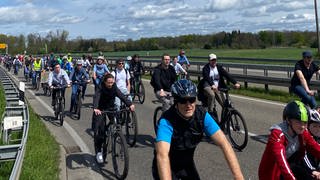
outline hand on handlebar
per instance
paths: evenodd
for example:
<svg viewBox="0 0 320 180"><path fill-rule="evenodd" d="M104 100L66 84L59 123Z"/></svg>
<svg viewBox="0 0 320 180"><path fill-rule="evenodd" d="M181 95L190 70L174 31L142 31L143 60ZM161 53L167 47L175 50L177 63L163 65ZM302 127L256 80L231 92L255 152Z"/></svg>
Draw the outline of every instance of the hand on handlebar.
<svg viewBox="0 0 320 180"><path fill-rule="evenodd" d="M134 111L135 110L135 106L132 104L133 105L129 106L130 111Z"/></svg>
<svg viewBox="0 0 320 180"><path fill-rule="evenodd" d="M216 85L212 85L211 88L214 92L217 92L218 91L218 87Z"/></svg>
<svg viewBox="0 0 320 180"><path fill-rule="evenodd" d="M96 115L101 115L103 113L98 109L94 109L95 116Z"/></svg>
<svg viewBox="0 0 320 180"><path fill-rule="evenodd" d="M313 96L316 94L316 91L312 90L308 90L307 93L308 95Z"/></svg>
<svg viewBox="0 0 320 180"><path fill-rule="evenodd" d="M240 87L240 85L241 84L238 83L234 84L234 88L237 89L241 88Z"/></svg>
<svg viewBox="0 0 320 180"><path fill-rule="evenodd" d="M162 96L166 96L165 92L163 91L165 90L160 90L160 91L159 95Z"/></svg>

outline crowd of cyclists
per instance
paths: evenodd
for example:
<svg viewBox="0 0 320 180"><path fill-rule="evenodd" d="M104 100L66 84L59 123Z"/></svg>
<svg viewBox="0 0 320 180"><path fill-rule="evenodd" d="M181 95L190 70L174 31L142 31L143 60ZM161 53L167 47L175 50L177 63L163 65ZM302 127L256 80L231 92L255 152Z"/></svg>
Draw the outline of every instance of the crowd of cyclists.
<svg viewBox="0 0 320 180"><path fill-rule="evenodd" d="M202 68L202 79L197 85L191 81L187 75L190 62L182 49L177 56L172 57L165 53L161 56L161 62L153 70L150 83L153 88L155 97L162 103L162 115L158 122L155 143L154 157L152 167L152 174L154 179L200 179L193 157L196 148L204 135L208 136L221 150L232 173L234 179L244 179L239 163L232 147L219 127L216 109L216 101L222 106L224 96L218 89L226 87L225 79L233 84L235 89L240 89L240 84L217 62L218 56L212 53L208 55L208 63ZM34 83L35 77L43 72L48 72L47 84L51 88L58 86L72 87L70 113L74 104L78 86L82 86L83 91L82 98L85 98L87 83L93 82L95 91L93 101L92 129L94 133L94 143L97 163L101 163L105 160L101 153L101 145L104 140L104 130L105 126L104 118L101 112L115 107L119 109L121 100L132 111L136 110L132 102L132 88L136 87L135 82L139 82L145 71L138 54L117 60L112 72L104 57L101 53L95 60L91 55L84 55L80 58L73 58L71 54L55 56L52 52L50 55L39 57L18 55L13 57L6 55L0 59L9 72L13 68L16 75L22 67L24 72ZM291 91L298 95L302 100L290 101L283 110L283 122L273 125L270 129L271 133L259 167L259 179L320 179L320 128L320 108L317 104L314 97L315 92L309 88L310 81L314 73L320 73L320 69L312 60L312 54L309 50L302 53L302 60L298 61L295 67L291 85ZM55 89L52 93L52 107L55 102ZM197 106L197 98L203 104Z"/></svg>

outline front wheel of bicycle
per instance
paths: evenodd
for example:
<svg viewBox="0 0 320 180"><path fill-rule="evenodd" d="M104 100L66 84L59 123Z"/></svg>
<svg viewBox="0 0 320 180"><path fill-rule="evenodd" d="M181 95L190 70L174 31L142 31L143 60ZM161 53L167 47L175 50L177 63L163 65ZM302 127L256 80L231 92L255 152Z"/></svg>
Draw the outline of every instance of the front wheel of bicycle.
<svg viewBox="0 0 320 180"><path fill-rule="evenodd" d="M140 82L139 85L139 90L138 94L139 92L138 97L140 104L143 104L145 100L145 90L144 86L142 82Z"/></svg>
<svg viewBox="0 0 320 180"><path fill-rule="evenodd" d="M231 110L231 111L228 117L227 126L227 132L230 140L234 147L240 151L245 148L248 142L248 131L245 120L244 119L240 112L236 110Z"/></svg>
<svg viewBox="0 0 320 180"><path fill-rule="evenodd" d="M63 126L64 118L64 103L62 99L60 106L60 107L59 111L60 109L59 118L60 122L60 126Z"/></svg>
<svg viewBox="0 0 320 180"><path fill-rule="evenodd" d="M79 120L81 116L81 112L82 100L80 95L78 95L78 97L76 109L77 119Z"/></svg>
<svg viewBox="0 0 320 180"><path fill-rule="evenodd" d="M136 143L138 131L138 127L136 113L133 111L129 111L127 112L126 127L126 140L130 147L133 147Z"/></svg>
<svg viewBox="0 0 320 180"><path fill-rule="evenodd" d="M158 122L162 114L162 108L163 107L159 106L155 109L153 119L153 121L155 134L157 135L157 130Z"/></svg>
<svg viewBox="0 0 320 180"><path fill-rule="evenodd" d="M126 141L122 133L120 132L116 132L113 134L112 149L112 158L114 171L117 178L118 179L124 179L127 177L129 165L129 157L128 150L126 145Z"/></svg>

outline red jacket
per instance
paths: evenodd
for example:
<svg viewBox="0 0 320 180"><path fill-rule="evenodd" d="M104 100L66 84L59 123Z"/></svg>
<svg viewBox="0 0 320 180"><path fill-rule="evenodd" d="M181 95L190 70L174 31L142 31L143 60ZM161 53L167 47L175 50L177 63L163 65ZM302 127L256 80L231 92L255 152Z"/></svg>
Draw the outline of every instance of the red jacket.
<svg viewBox="0 0 320 180"><path fill-rule="evenodd" d="M283 132L279 129L273 129L269 137L268 142L260 163L258 175L260 180L279 180L281 175L285 180L291 180L295 179L295 178L291 170L286 158L286 148L288 141ZM306 151L311 153L315 158L320 158L320 146L314 139L308 131L309 130L305 130L299 137L300 146L299 151L300 158L302 159Z"/></svg>

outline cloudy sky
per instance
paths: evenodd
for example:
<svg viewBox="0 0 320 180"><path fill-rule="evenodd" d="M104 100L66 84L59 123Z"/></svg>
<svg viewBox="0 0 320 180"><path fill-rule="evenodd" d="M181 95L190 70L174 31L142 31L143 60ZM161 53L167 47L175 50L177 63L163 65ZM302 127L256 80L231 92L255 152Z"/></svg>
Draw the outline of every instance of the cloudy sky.
<svg viewBox="0 0 320 180"><path fill-rule="evenodd" d="M45 35L50 31L65 30L69 31L69 38L73 39L80 36L84 38L105 38L108 40L116 40L137 39L145 37L174 36L184 34L208 34L223 31L229 32L233 30L239 30L243 32L257 32L261 30L303 30L315 31L314 0L222 0L0 0L0 33L5 34L14 35L34 33Z"/></svg>

